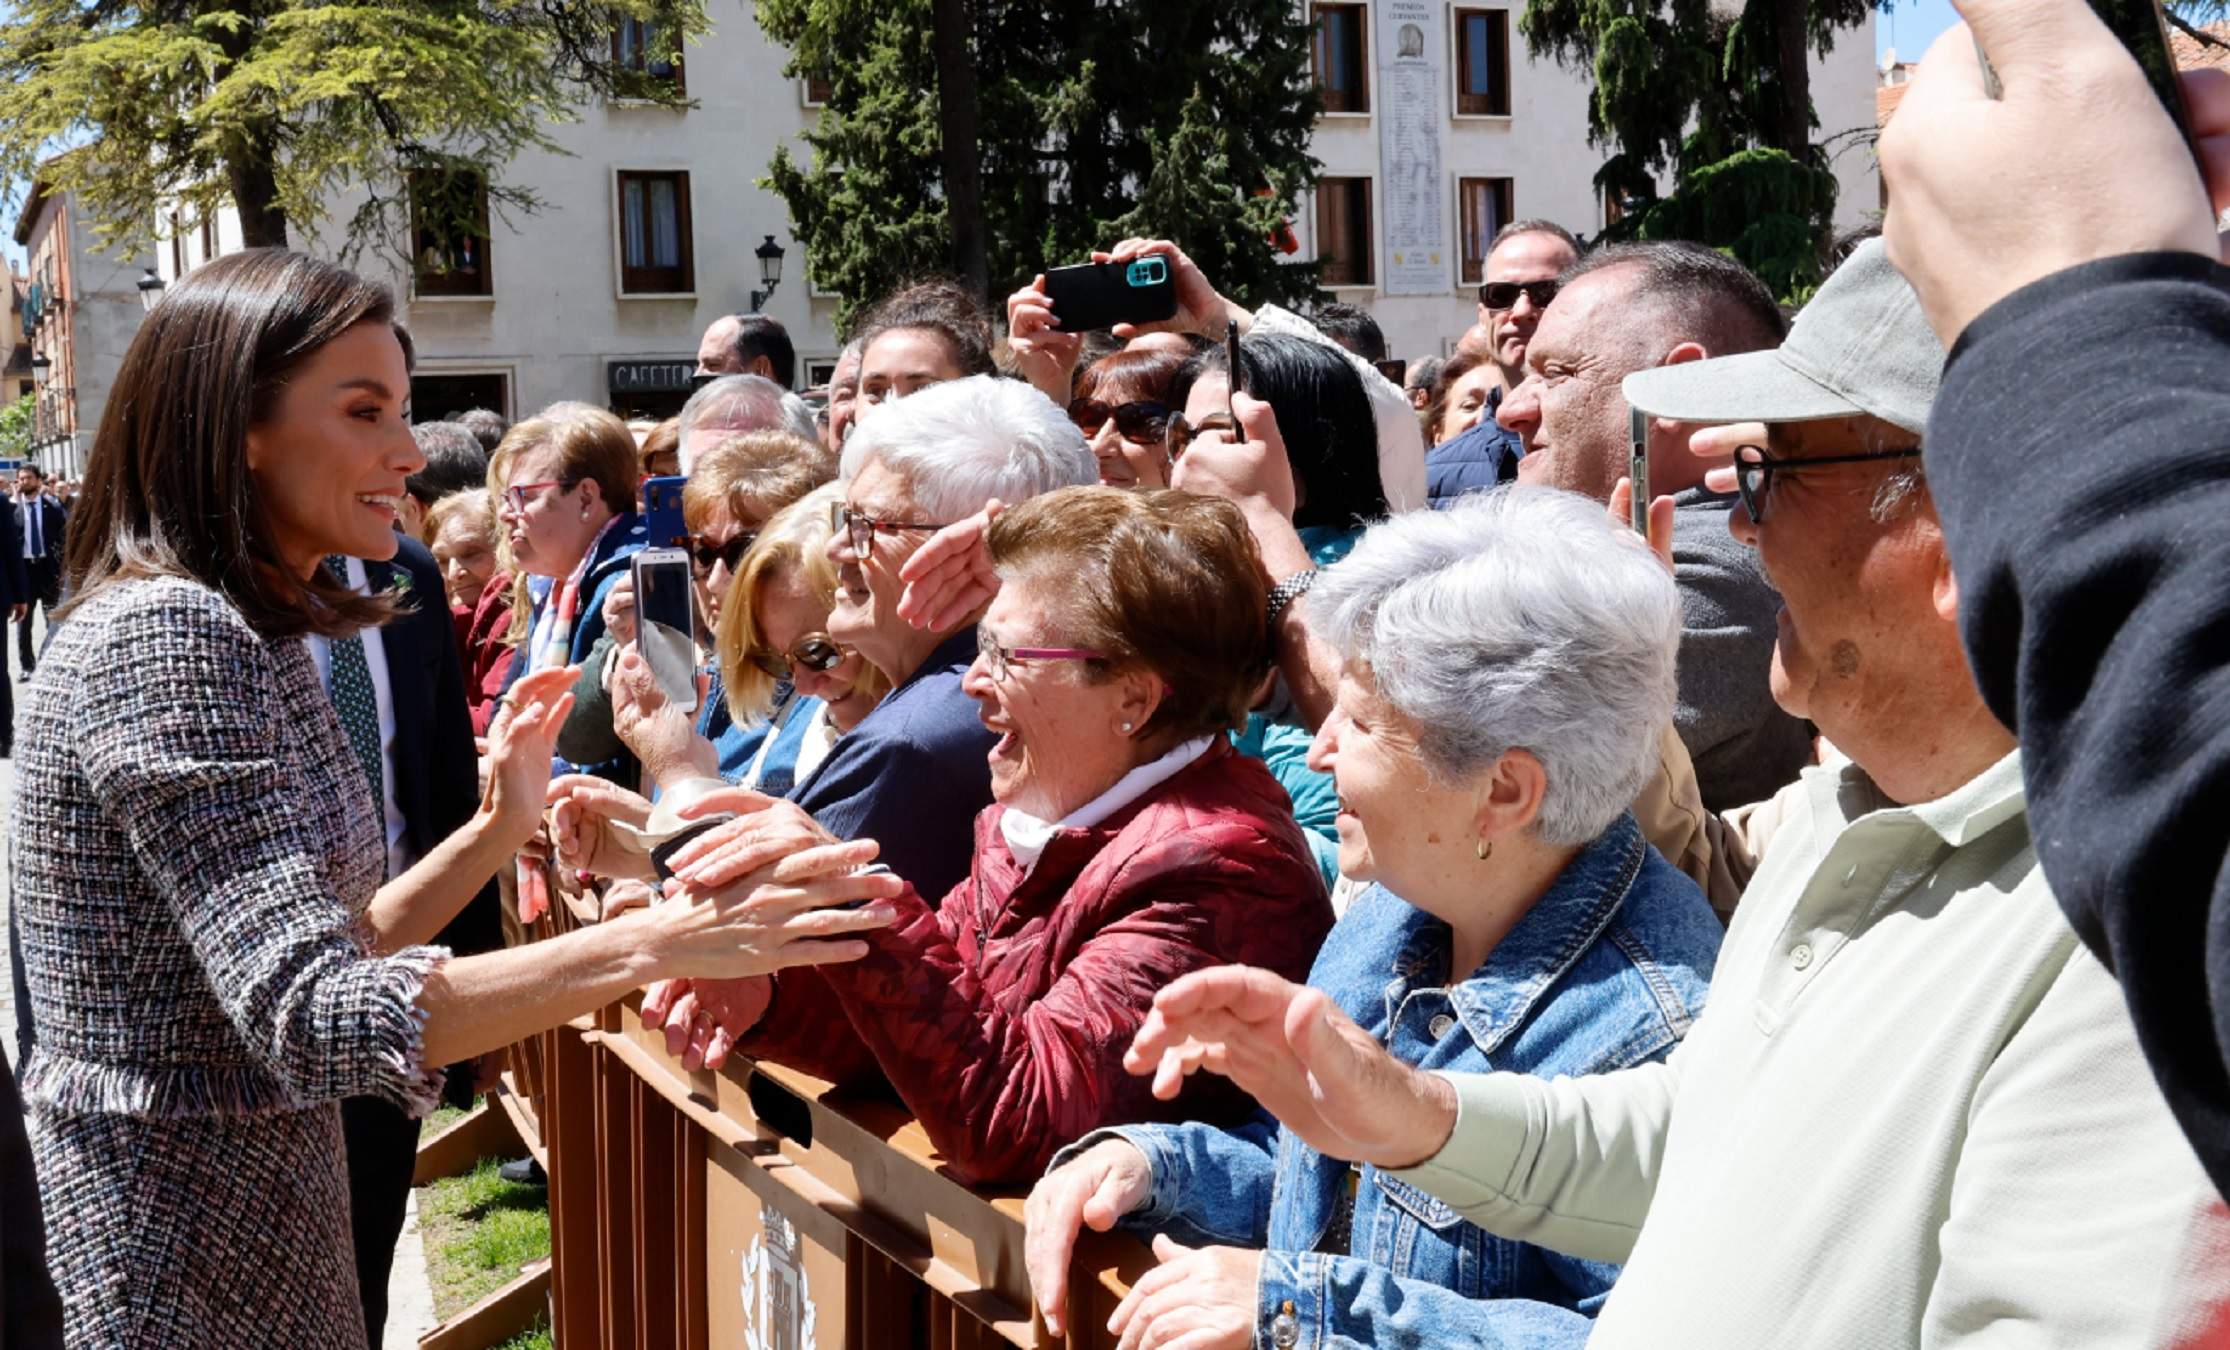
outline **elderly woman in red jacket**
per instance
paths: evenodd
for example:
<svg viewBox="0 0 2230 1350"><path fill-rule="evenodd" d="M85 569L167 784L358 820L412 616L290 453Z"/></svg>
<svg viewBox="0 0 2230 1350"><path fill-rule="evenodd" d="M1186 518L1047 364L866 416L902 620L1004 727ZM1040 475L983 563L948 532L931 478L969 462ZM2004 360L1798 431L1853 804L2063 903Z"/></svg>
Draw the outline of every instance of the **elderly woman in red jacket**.
<svg viewBox="0 0 2230 1350"><path fill-rule="evenodd" d="M1242 723L1267 668L1265 575L1240 515L1220 499L1085 486L1053 492L1006 511L989 531L990 556L1003 583L979 623L979 655L963 683L997 740L989 755L995 803L978 818L972 874L939 903L905 890L894 925L867 936L865 959L692 990L694 1027L669 1027L669 1042L695 1041L716 1064L729 1047L845 1084L887 1078L956 1173L976 1182L1034 1177L1057 1148L1104 1124L1159 1118L1214 1118L1244 1109L1228 1091L1159 1102L1119 1061L1157 990L1187 971L1242 961L1302 978L1334 916L1285 793L1258 761L1234 753L1225 733ZM801 810L759 799L736 821L698 839L674 857L674 874L697 890L714 889L827 836ZM654 1021L676 1005L665 992L645 1006Z"/></svg>

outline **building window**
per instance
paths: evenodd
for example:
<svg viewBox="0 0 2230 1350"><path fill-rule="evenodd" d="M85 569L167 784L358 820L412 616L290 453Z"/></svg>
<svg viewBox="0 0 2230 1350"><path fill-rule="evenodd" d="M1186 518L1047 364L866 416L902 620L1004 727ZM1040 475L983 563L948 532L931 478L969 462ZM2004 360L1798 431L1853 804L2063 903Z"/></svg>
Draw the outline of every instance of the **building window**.
<svg viewBox="0 0 2230 1350"><path fill-rule="evenodd" d="M613 33L612 60L618 70L645 83L670 83L678 94L686 87L683 64L678 52L670 51L667 36L650 21L638 19L623 19Z"/></svg>
<svg viewBox="0 0 2230 1350"><path fill-rule="evenodd" d="M688 175L687 171L621 172L618 177L622 293L681 294L694 290L693 259Z"/></svg>
<svg viewBox="0 0 2230 1350"><path fill-rule="evenodd" d="M1370 184L1367 178L1326 178L1319 181L1316 191L1316 241L1323 285L1335 287L1356 287L1373 285Z"/></svg>
<svg viewBox="0 0 2230 1350"><path fill-rule="evenodd" d="M825 74L817 72L802 76L801 87L801 97L804 106L811 108L823 107L829 102L832 95L831 82Z"/></svg>
<svg viewBox="0 0 2230 1350"><path fill-rule="evenodd" d="M1511 111L1509 44L1509 12L1504 9L1460 9L1453 10L1456 32L1456 113L1460 116L1508 116Z"/></svg>
<svg viewBox="0 0 2230 1350"><path fill-rule="evenodd" d="M1365 11L1363 4L1314 4L1313 8L1315 28L1313 44L1314 71L1326 113L1369 113Z"/></svg>
<svg viewBox="0 0 2230 1350"><path fill-rule="evenodd" d="M463 412L477 408L487 409L510 416L509 376L505 373L478 373L426 372L413 374L410 381L412 420L419 424L451 419Z"/></svg>
<svg viewBox="0 0 2230 1350"><path fill-rule="evenodd" d="M492 277L489 266L488 208L484 181L479 174L466 171L419 170L408 175L413 236L414 290L420 296L492 296Z"/></svg>
<svg viewBox="0 0 2230 1350"><path fill-rule="evenodd" d="M1458 179L1458 200L1461 272L1458 285L1468 287L1483 283L1486 258L1496 234L1514 218L1513 180L1506 178L1464 178Z"/></svg>

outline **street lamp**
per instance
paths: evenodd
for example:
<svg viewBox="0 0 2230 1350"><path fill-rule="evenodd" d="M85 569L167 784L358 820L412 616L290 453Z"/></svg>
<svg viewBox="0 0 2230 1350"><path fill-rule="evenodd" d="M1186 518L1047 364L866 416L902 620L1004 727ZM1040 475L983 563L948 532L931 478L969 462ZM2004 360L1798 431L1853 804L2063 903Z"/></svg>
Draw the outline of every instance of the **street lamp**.
<svg viewBox="0 0 2230 1350"><path fill-rule="evenodd" d="M35 354L30 362L35 386L43 389L47 381L52 363L44 353Z"/></svg>
<svg viewBox="0 0 2230 1350"><path fill-rule="evenodd" d="M778 288L785 250L777 244L772 234L767 234L762 244L753 251L759 262L761 278L765 285L765 290L753 289L750 298L750 312L759 313Z"/></svg>
<svg viewBox="0 0 2230 1350"><path fill-rule="evenodd" d="M136 284L143 307L143 311L150 312L155 308L165 288L165 284L152 267L143 270L143 274Z"/></svg>

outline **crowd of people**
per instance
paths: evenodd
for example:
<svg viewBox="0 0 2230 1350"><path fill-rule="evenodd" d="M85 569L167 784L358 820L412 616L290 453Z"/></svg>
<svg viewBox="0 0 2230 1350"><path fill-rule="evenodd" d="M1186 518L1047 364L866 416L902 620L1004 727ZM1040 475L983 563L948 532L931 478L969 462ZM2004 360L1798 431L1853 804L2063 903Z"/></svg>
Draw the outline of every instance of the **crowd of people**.
<svg viewBox="0 0 2230 1350"><path fill-rule="evenodd" d="M1931 52L1885 142L1887 238L1854 237L1794 319L1740 262L1682 241L1586 245L1544 219L1505 227L1454 352L1395 370L1367 312L1244 306L1168 240L1109 240L1102 261L1161 260L1178 300L1170 320L1072 332L1041 275L992 315L956 284L909 285L865 310L825 389L799 391L789 336L765 315L724 317L701 335L697 388L673 419L633 424L584 402L411 425L411 339L382 289L299 253L230 254L170 287L134 340L70 513L31 469L0 526L0 606L57 606L22 716L10 858L28 1157L7 1155L7 1335L106 1346L376 1344L421 1111L475 1093L516 1039L630 994L690 1068L749 1056L902 1102L959 1180L1026 1191L1026 1270L1045 1329L1067 1335L1078 1234L1128 1228L1155 1256L1105 1330L1133 1346L2230 1346L2230 877L2210 792L2223 759L2220 533L2210 529L2230 306L2201 175L2133 65L2076 0L1967 0L2005 89L1986 99L1965 29ZM670 547L691 560L693 699L657 669L635 564ZM2224 163L2230 78L2188 82L2196 145ZM1975 164L2034 188L1971 204ZM2087 204L2080 222L2020 205L2050 192Z"/></svg>

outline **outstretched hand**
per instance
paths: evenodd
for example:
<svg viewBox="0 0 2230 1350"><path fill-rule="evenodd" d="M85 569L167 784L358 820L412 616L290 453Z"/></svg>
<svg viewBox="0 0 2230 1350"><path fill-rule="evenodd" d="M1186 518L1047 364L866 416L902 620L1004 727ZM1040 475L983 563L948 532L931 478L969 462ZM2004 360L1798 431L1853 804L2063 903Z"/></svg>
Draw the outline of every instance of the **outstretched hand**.
<svg viewBox="0 0 2230 1350"><path fill-rule="evenodd" d="M1437 1152L1455 1125L1455 1096L1444 1080L1402 1064L1321 992L1255 967L1227 966L1188 974L1162 990L1123 1060L1129 1073L1153 1076L1152 1091L1158 1100L1173 1100L1189 1076L1203 1069L1227 1076L1309 1145L1328 1156L1391 1168L1412 1166Z"/></svg>
<svg viewBox="0 0 2230 1350"><path fill-rule="evenodd" d="M2031 282L2092 260L2145 251L2182 251L2220 257L2215 210L2230 205L2230 75L2209 69L2181 77L2205 176L2136 63L2084 0L1957 0L1966 24L1952 28L1931 45L1877 147L1890 200L1884 227L1891 259L1914 285L1933 328L1947 345L1994 303ZM1978 38L2001 82L2003 98L1988 97L1975 47Z"/></svg>
<svg viewBox="0 0 2230 1350"><path fill-rule="evenodd" d="M943 632L985 607L998 591L1001 581L992 565L988 542L989 527L1006 508L1004 503L994 497L977 513L938 531L900 566L899 576L906 584L898 606L899 616L917 628Z"/></svg>
<svg viewBox="0 0 2230 1350"><path fill-rule="evenodd" d="M1074 371L1082 350L1083 334L1062 332L1043 274L1037 275L1029 286L1010 294L1007 301L1008 340L1024 378L1060 406L1068 406Z"/></svg>
<svg viewBox="0 0 2230 1350"><path fill-rule="evenodd" d="M516 847L538 832L554 760L556 739L575 701L571 691L580 674L579 667L571 666L535 672L518 680L503 698L489 729L489 769L481 807L494 818L499 834Z"/></svg>

